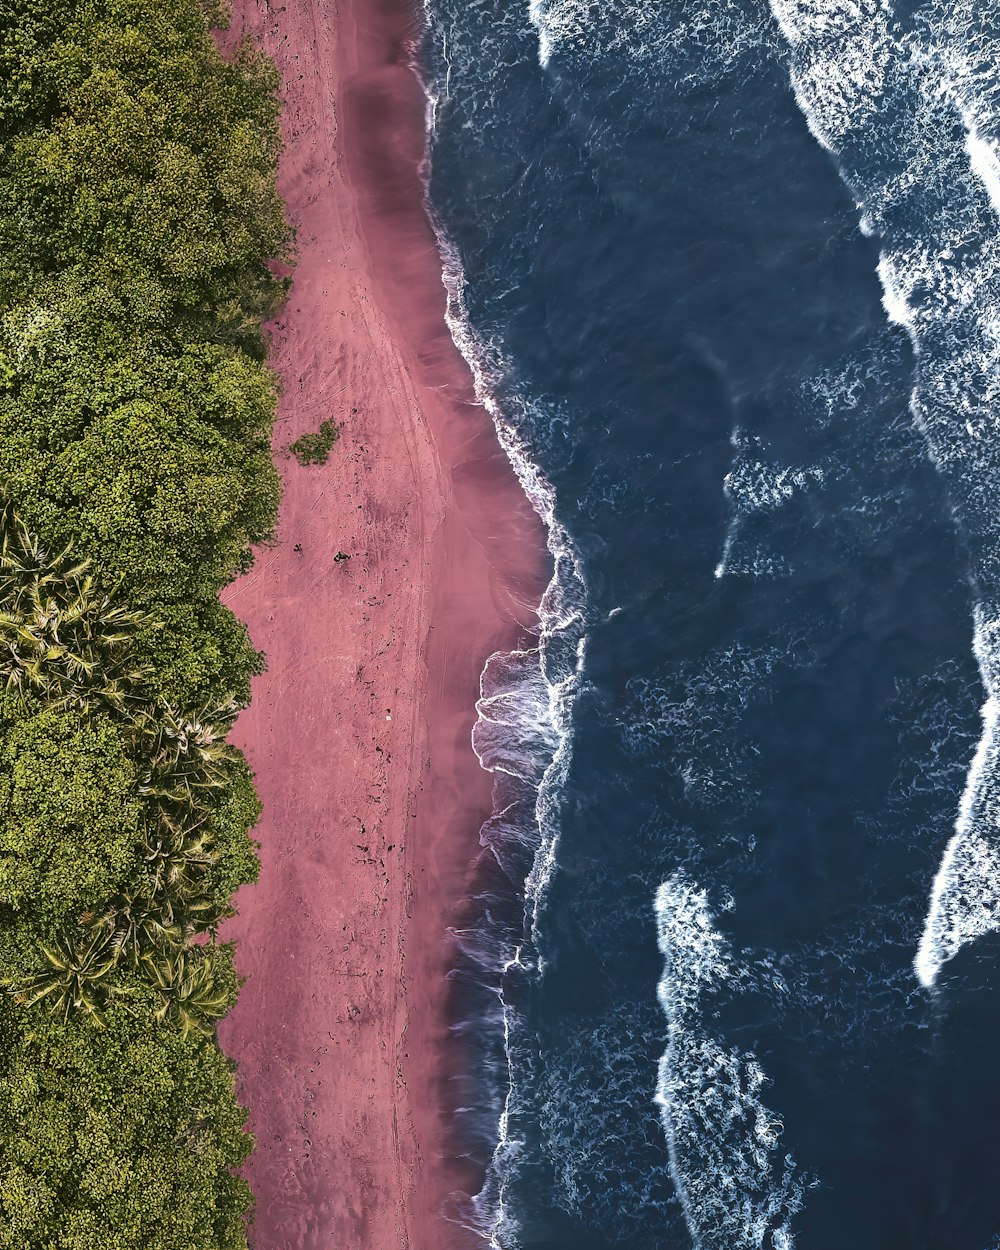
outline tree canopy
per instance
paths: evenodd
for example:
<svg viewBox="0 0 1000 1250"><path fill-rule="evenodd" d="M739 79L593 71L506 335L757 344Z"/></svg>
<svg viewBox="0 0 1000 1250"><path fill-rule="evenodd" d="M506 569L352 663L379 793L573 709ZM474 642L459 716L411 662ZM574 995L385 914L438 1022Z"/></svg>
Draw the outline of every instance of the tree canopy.
<svg viewBox="0 0 1000 1250"><path fill-rule="evenodd" d="M185 1250L193 1246L224 1250L245 1250L242 1214L249 1204L249 1189L233 1171L245 1160L249 1147L229 1065L211 1039L188 1039L150 1019L119 1009L109 1016L100 1035L79 1019L64 1023L35 1019L27 1032L24 1017L4 1007L0 1028L4 1048L0 1071L0 1167L5 1179L0 1191L0 1249L15 1250L36 1246L48 1250Z"/></svg>
<svg viewBox="0 0 1000 1250"><path fill-rule="evenodd" d="M0 736L0 902L40 923L62 923L94 901L108 896L123 880L131 869L139 836L141 803L137 791L138 768L122 742L117 726L107 714L85 717L46 710L11 724Z"/></svg>
<svg viewBox="0 0 1000 1250"><path fill-rule="evenodd" d="M250 769L226 738L263 660L218 594L273 532L279 483L268 452L277 396L261 326L282 300L293 243L275 183L280 139L275 69L245 44L226 60L211 33L227 16L216 0L0 0L0 613L0 1012L0 1250L245 1250L250 1193L236 1172L252 1145L214 1030L239 991L232 950L215 936L238 887L256 879L258 864L250 832L260 812Z"/></svg>

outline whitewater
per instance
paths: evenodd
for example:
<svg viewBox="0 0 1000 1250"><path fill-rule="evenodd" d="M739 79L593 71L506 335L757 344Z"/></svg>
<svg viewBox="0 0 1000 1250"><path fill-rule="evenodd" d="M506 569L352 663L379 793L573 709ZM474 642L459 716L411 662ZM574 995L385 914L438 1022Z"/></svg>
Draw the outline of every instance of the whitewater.
<svg viewBox="0 0 1000 1250"><path fill-rule="evenodd" d="M494 780L494 813L479 838L494 867L457 942L463 1018L454 1026L475 1059L459 1118L468 1153L485 1178L477 1193L457 1194L449 1214L473 1248L788 1250L848 1244L983 1250L984 1210L967 1245L948 1223L948 1185L980 1192L963 1159L992 1103L978 1090L954 1113L952 1081L977 1065L950 1062L955 1001L934 993L950 960L1000 928L1000 522L993 503L1000 464L1000 112L1000 38L967 1L905 10L873 0L428 0L423 75L428 98L427 198L443 258L450 327L512 464L547 529L554 576L540 606L537 645L492 657L483 674L473 747Z"/></svg>
<svg viewBox="0 0 1000 1250"><path fill-rule="evenodd" d="M926 5L919 22L909 25L896 18L887 0L809 3L772 0L771 8L791 51L791 80L813 136L832 154L857 199L866 231L881 240L880 272L887 315L909 333L918 361L911 408L934 463L948 484L958 523L969 543L976 595L974 647L985 693L982 736L969 772L954 831L932 887L927 916L914 967L921 984L933 989L944 964L968 943L1000 926L1000 864L998 752L1000 536L990 493L1000 479L1000 312L1000 177L997 154L996 76L1000 39L980 28L972 3Z"/></svg>

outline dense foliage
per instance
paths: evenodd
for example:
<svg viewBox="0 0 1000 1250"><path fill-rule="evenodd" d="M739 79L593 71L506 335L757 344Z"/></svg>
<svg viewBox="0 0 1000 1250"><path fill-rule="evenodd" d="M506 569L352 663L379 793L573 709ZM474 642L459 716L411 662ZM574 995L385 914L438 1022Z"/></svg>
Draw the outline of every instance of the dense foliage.
<svg viewBox="0 0 1000 1250"><path fill-rule="evenodd" d="M273 67L244 46L227 62L209 33L225 16L216 0L0 0L0 662L0 1019L0 1250L239 1250L249 1191L235 1172L250 1149L231 1069L215 1042L215 1023L236 999L232 951L214 940L235 889L257 876L251 830L260 810L246 762L225 740L260 662L242 626L217 598L273 527L279 484L268 453L276 390L264 360L261 325L285 292L270 263L289 258L290 239L274 184L279 135Z"/></svg>

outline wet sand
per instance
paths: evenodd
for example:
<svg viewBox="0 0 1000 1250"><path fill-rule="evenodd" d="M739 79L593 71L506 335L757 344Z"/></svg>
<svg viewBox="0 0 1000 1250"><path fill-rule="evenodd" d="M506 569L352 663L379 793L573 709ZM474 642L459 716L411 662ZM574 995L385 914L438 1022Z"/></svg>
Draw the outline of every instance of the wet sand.
<svg viewBox="0 0 1000 1250"><path fill-rule="evenodd" d="M220 1030L223 1047L240 1063L240 1089L258 1145L246 1172L259 1202L251 1241L256 1250L446 1250L456 1239L437 1212L446 1192L474 1181L453 1157L447 1131L448 1077L455 1060L445 1020L448 926L460 913L491 791L469 742L480 673L490 652L515 645L530 625L546 574L541 528L517 484L446 328L439 257L423 209L419 167L424 148L424 101L405 49L418 15L405 0L236 0L233 23L274 59L282 75L285 144L279 182L298 230L298 262L288 304L270 329L271 359L284 385L273 447L285 487L276 542L225 595L269 660L233 736L254 767L262 800L260 884L238 895L239 914L223 935L238 942L238 968L248 978L239 1005ZM329 416L341 423L341 436L325 466L299 467L286 448Z"/></svg>

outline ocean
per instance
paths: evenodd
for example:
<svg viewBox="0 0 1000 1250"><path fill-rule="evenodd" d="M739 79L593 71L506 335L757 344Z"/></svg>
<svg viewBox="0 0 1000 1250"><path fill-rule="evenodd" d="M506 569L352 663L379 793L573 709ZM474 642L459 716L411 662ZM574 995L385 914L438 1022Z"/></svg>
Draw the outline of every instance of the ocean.
<svg viewBox="0 0 1000 1250"><path fill-rule="evenodd" d="M481 833L484 855L454 974L456 1025L469 1062L457 1086L456 1138L483 1176L480 1192L455 1196L449 1211L470 1245L516 1250L996 1250L1000 1245L1000 1068L994 1057L1000 997L1000 11L963 0L425 0L427 30L418 55L428 94L428 197L444 257L452 330L521 480L547 525L555 575L540 609L537 645L488 664L473 745L495 778L496 812Z"/></svg>

